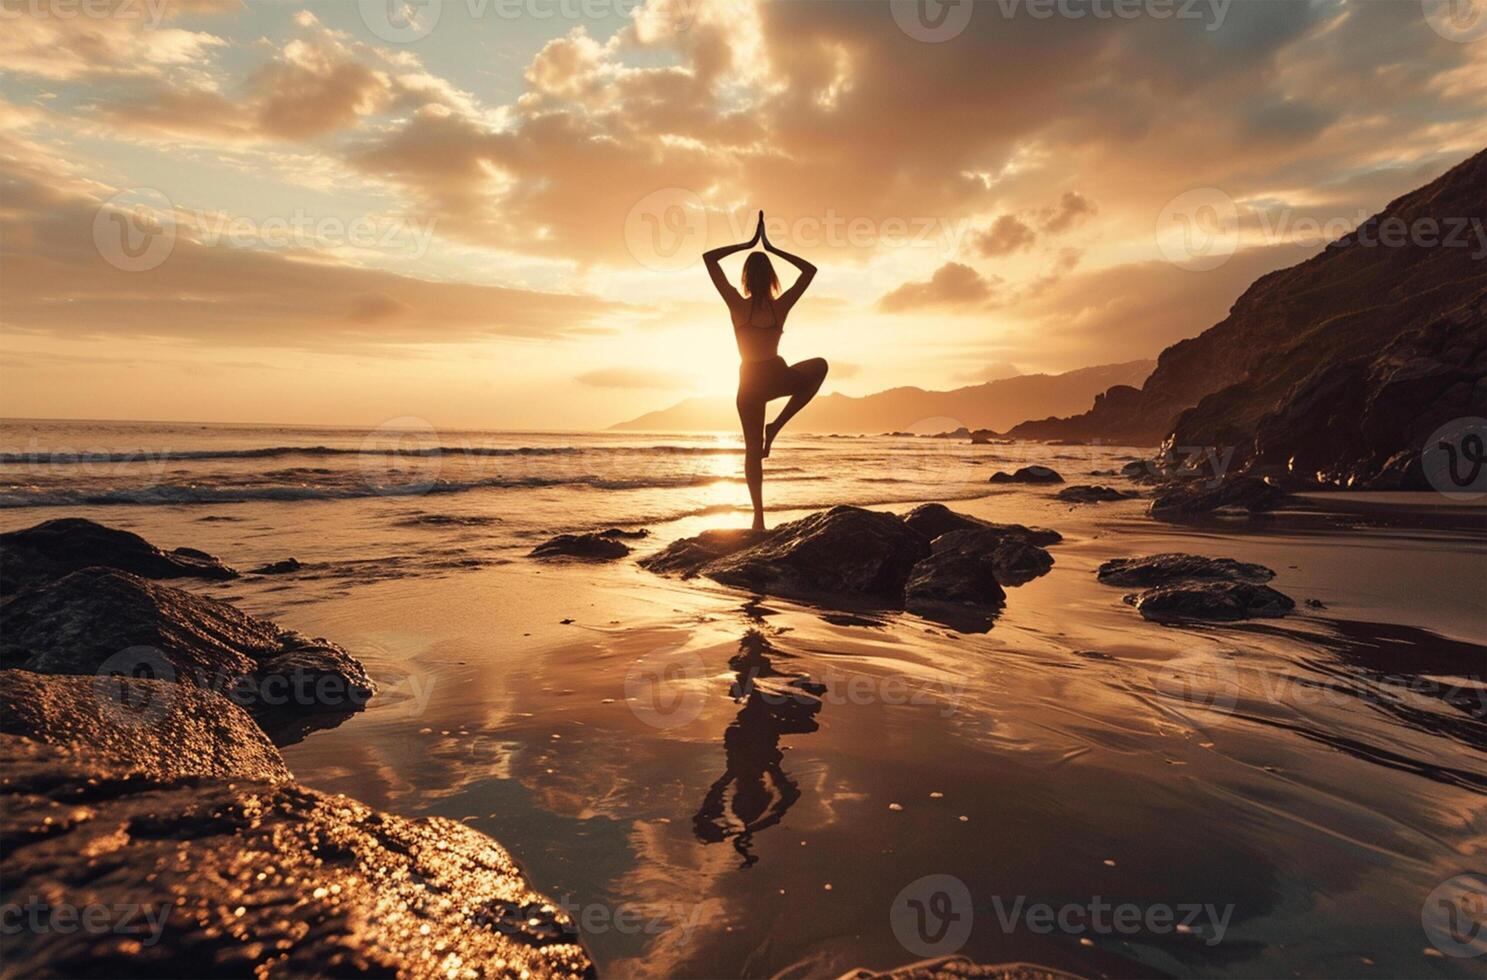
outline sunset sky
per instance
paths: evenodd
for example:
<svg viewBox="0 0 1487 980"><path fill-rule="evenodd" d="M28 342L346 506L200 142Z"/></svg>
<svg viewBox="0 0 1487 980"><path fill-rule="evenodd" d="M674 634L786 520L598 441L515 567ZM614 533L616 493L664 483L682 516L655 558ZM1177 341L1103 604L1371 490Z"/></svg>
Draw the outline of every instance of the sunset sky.
<svg viewBox="0 0 1487 980"><path fill-rule="evenodd" d="M704 248L747 237L756 208L770 215L772 236L822 267L814 288L792 316L782 353L833 362L827 389L860 395L892 386L953 387L1016 369L1047 372L1146 357L1213 324L1255 276L1301 259L1385 204L1487 145L1487 9L1464 21L1429 0L1191 0L1088 3L990 0L965 8L882 0L447 0L295 3L228 0L0 0L0 415L369 424L409 415L449 427L601 427L693 394L731 394L737 359L727 319L696 256Z"/></svg>

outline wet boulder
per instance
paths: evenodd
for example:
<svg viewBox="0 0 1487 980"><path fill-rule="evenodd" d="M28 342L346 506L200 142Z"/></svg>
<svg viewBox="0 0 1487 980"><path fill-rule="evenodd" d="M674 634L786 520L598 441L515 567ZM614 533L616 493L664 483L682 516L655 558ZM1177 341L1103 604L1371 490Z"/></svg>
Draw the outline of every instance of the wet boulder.
<svg viewBox="0 0 1487 980"><path fill-rule="evenodd" d="M148 677L214 689L249 710L258 720L318 714L346 715L363 708L377 688L361 664L333 643L291 631L245 613L226 603L109 569L87 567L48 585L26 589L7 599L3 611L5 628L0 637L0 661L8 668L20 668L40 673Z"/></svg>
<svg viewBox="0 0 1487 980"><path fill-rule="evenodd" d="M64 907L111 910L106 929L6 929L0 944L7 972L20 976L391 976L424 978L472 975L590 977L594 968L568 915L532 888L509 854L495 841L468 826L443 818L407 819L377 811L355 801L279 781L154 775L101 759L90 751L0 734L0 836L5 850L5 894L33 900L42 916Z"/></svg>
<svg viewBox="0 0 1487 980"><path fill-rule="evenodd" d="M1137 494L1102 485L1072 485L1061 490L1054 496L1061 501L1077 504L1088 504L1118 501L1136 497Z"/></svg>
<svg viewBox="0 0 1487 980"><path fill-rule="evenodd" d="M1009 474L1004 471L998 471L989 478L989 483L1055 484L1064 482L1062 476L1054 470L1048 467L1040 465L1031 465L1017 469L1014 473Z"/></svg>
<svg viewBox="0 0 1487 980"><path fill-rule="evenodd" d="M1187 581L1224 581L1262 583L1274 578L1274 571L1262 565L1241 562L1228 558L1213 558L1183 553L1165 553L1137 558L1111 560L1102 564L1097 571L1097 577L1102 583L1119 586L1152 587Z"/></svg>
<svg viewBox="0 0 1487 980"><path fill-rule="evenodd" d="M904 516L905 523L932 541L942 535L954 531L968 529L991 529L1006 535L1020 538L1031 544L1043 547L1060 542L1063 538L1057 531L1041 528L1030 528L1020 524L990 522L956 512L939 503L929 503L918 506Z"/></svg>
<svg viewBox="0 0 1487 980"><path fill-rule="evenodd" d="M677 540L659 552L639 561L641 567L659 574L673 574L685 578L690 578L700 573L710 562L758 543L768 538L773 532L744 529L710 529L696 536Z"/></svg>
<svg viewBox="0 0 1487 980"><path fill-rule="evenodd" d="M1284 504L1290 495L1283 489L1255 476L1239 476L1217 481L1194 479L1163 485L1155 491L1148 513L1156 519L1177 520L1228 510L1242 510L1254 513L1272 510Z"/></svg>
<svg viewBox="0 0 1487 980"><path fill-rule="evenodd" d="M1243 619L1284 616L1296 607L1291 598L1268 586L1242 581L1188 581L1153 588L1125 598L1147 619L1157 621L1192 620L1215 621L1235 621Z"/></svg>
<svg viewBox="0 0 1487 980"><path fill-rule="evenodd" d="M118 676L87 676L40 674L22 670L0 670L0 732L54 744L73 744L154 778L200 775L279 781L292 778L282 756L247 712L214 691L160 680Z"/></svg>
<svg viewBox="0 0 1487 980"><path fill-rule="evenodd" d="M994 608L1004 605L1006 594L997 580L997 571L993 553L989 551L944 547L914 565L905 588L905 603L910 608L927 604L945 604L983 608ZM955 532L955 534L972 534L976 532Z"/></svg>
<svg viewBox="0 0 1487 980"><path fill-rule="evenodd" d="M58 518L26 529L0 534L0 594L10 594L25 586L54 581L72 572L89 567L113 568L151 579L197 578L219 580L235 578L238 573L215 557L192 548L181 548L168 552L155 547L137 534L108 527L83 518Z"/></svg>
<svg viewBox="0 0 1487 980"><path fill-rule="evenodd" d="M839 506L782 526L751 546L713 560L702 568L701 573L723 584L778 595L806 598L821 597L856 597L902 603L905 584L914 565L931 553L928 540L895 515L847 506Z"/></svg>

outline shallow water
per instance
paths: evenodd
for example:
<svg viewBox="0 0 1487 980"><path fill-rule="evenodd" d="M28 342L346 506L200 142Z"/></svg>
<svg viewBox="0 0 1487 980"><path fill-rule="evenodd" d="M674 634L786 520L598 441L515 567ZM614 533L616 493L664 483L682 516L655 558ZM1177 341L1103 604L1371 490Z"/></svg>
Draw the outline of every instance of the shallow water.
<svg viewBox="0 0 1487 980"><path fill-rule="evenodd" d="M889 439L783 441L770 465L833 478L770 485L775 497L804 506L881 499L881 476L918 500L966 495L957 510L1061 530L1051 574L1009 592L1007 608L986 633L964 633L905 614L821 609L653 576L633 566L534 565L522 556L539 534L647 520L655 533L642 551L706 527L738 524L743 487L688 479L727 475L738 461L725 440L471 434L461 445L583 451L524 456L527 475L551 476L530 460L581 457L587 476L672 486L488 485L431 495L245 497L241 502L22 507L0 513L5 529L68 513L134 528L162 546L201 546L241 568L293 554L308 566L300 576L247 578L208 589L287 625L333 638L364 659L385 690L365 713L284 750L300 779L400 813L462 818L510 847L545 892L570 904L605 975L833 975L853 966L887 967L956 948L982 962L1033 961L1091 976L1479 976L1481 960L1443 954L1433 889L1487 864L1487 647L1487 524L1482 510L1427 500L1316 499L1293 514L1235 524L1172 528L1145 519L1140 501L1071 509L1040 488L986 493L993 468L1044 461L1079 483L1087 470L1116 468L1131 450L1033 446L983 447ZM1229 556L1274 567L1277 589L1326 607L1244 626L1177 628L1148 625L1093 575L1103 559L1169 550ZM367 433L227 430L190 438L174 431L110 434L72 429L35 438L96 452L229 450L282 445L361 446ZM146 490L138 464L11 461L0 465L11 494ZM171 459L170 486L289 486L281 459ZM341 487L366 454L327 455L303 486ZM817 709L786 685L800 675L826 686ZM1129 907L1138 924L1114 929L1115 907ZM6 452L35 454L7 428Z"/></svg>

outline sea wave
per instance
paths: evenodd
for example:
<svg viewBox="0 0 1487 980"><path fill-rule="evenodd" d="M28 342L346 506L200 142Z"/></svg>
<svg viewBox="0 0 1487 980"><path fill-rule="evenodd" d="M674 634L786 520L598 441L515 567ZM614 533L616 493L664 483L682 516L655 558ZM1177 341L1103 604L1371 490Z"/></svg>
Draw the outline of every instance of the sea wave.
<svg viewBox="0 0 1487 980"><path fill-rule="evenodd" d="M673 477L615 478L586 475L570 477L496 477L473 480L436 480L401 483L352 482L321 485L252 485L163 484L146 487L100 489L15 487L0 490L0 509L69 506L212 504L258 501L286 502L452 494L487 489L527 489L553 487L572 487L602 490L675 489L741 482L741 476L690 475Z"/></svg>
<svg viewBox="0 0 1487 980"><path fill-rule="evenodd" d="M176 451L86 452L0 452L0 464L21 465L60 465L176 462L210 460L252 460L299 456L319 457L402 456L421 458L454 457L496 457L605 455L622 453L656 455L695 456L743 455L742 446L562 446L540 447L421 446L341 447L314 445Z"/></svg>

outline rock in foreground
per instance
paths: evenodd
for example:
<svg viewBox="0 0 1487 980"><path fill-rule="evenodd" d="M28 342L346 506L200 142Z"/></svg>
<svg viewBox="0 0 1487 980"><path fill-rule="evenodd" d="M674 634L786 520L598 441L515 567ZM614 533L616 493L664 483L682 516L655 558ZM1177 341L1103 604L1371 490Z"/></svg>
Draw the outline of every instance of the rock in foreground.
<svg viewBox="0 0 1487 980"><path fill-rule="evenodd" d="M153 778L201 775L280 781L292 778L281 755L246 711L211 690L159 680L127 677L48 675L22 670L0 670L0 732L49 743L76 743Z"/></svg>
<svg viewBox="0 0 1487 980"><path fill-rule="evenodd" d="M988 482L995 483L1055 484L1064 482L1062 476L1054 470L1048 467L1040 465L1033 465L1020 468L1013 473L1009 474L1004 471L999 471L991 476Z"/></svg>
<svg viewBox="0 0 1487 980"><path fill-rule="evenodd" d="M765 540L772 532L741 529L708 529L694 537L677 540L661 551L640 561L641 567L659 574L674 574L688 579L700 573L710 562Z"/></svg>
<svg viewBox="0 0 1487 980"><path fill-rule="evenodd" d="M4 837L6 900L113 910L107 931L7 930L0 940L7 972L19 976L218 976L591 977L593 969L569 917L532 889L506 851L485 835L447 818L406 819L379 812L343 796L331 796L286 783L197 777L153 778L77 750L0 734L0 837Z"/></svg>
<svg viewBox="0 0 1487 980"><path fill-rule="evenodd" d="M1294 609L1295 603L1291 598L1268 586L1245 582L1209 581L1205 582L1186 582L1154 588L1126 598L1147 619L1157 621L1183 620L1232 621L1245 619L1283 616Z"/></svg>
<svg viewBox="0 0 1487 980"><path fill-rule="evenodd" d="M361 710L376 690L361 664L332 642L310 638L249 615L223 602L108 569L88 567L49 585L27 589L6 600L0 658L6 666L53 674L95 674L155 677L217 690L248 709L261 722L271 718L277 726L287 719L318 713L343 714Z"/></svg>
<svg viewBox="0 0 1487 980"><path fill-rule="evenodd" d="M238 573L215 557L194 549L182 548L169 552L162 551L138 535L79 518L62 518L48 521L33 527L0 535L0 594L8 595L25 586L54 581L85 567L107 567L154 579L193 577L216 580L236 578Z"/></svg>

